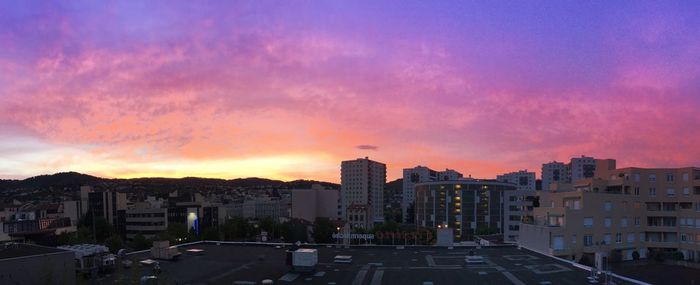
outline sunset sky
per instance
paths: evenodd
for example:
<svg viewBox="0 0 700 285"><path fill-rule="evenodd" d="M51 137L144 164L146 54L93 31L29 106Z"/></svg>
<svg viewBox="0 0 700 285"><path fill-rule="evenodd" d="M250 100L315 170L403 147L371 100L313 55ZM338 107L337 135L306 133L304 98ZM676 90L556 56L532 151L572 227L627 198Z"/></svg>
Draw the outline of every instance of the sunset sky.
<svg viewBox="0 0 700 285"><path fill-rule="evenodd" d="M700 165L700 5L693 1L313 1L64 1L0 1L0 178L20 178L62 171L75 171L107 177L190 176L231 178L255 176L289 180L301 178L339 182L340 161L366 156L387 164L389 181L400 177L402 168L423 164L436 169L452 168L477 177L489 178L503 172L527 169L540 173L541 163L583 155L618 159L618 167L674 167Z"/></svg>

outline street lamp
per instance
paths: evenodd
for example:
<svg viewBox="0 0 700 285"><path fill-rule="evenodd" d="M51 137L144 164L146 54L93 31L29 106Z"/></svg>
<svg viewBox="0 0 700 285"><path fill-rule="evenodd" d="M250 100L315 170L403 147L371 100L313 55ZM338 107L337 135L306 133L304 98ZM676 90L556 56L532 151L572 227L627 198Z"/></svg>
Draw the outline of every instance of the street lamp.
<svg viewBox="0 0 700 285"><path fill-rule="evenodd" d="M336 228L337 233L336 238L336 242L337 246L339 244L340 236L340 229L341 229L338 225Z"/></svg>

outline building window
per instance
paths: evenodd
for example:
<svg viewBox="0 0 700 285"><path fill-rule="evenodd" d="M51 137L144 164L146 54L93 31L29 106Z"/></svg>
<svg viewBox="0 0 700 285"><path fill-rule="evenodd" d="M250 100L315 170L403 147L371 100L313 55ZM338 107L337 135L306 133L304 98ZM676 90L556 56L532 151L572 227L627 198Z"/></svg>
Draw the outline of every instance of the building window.
<svg viewBox="0 0 700 285"><path fill-rule="evenodd" d="M649 176L649 181L654 182L656 181L656 175L652 174L650 175Z"/></svg>
<svg viewBox="0 0 700 285"><path fill-rule="evenodd" d="M681 234L681 240L682 242L686 242L688 241L687 234Z"/></svg>
<svg viewBox="0 0 700 285"><path fill-rule="evenodd" d="M604 224L606 228L610 228L611 226L611 218L607 217L604 220Z"/></svg>
<svg viewBox="0 0 700 285"><path fill-rule="evenodd" d="M610 211L612 208L612 203L610 201L606 201L604 205L605 212L606 211Z"/></svg>
<svg viewBox="0 0 700 285"><path fill-rule="evenodd" d="M563 250L564 248L564 237L562 236L553 236L552 243L552 249L555 250Z"/></svg>
<svg viewBox="0 0 700 285"><path fill-rule="evenodd" d="M634 180L635 182L639 182L640 180L640 175L638 174L634 174Z"/></svg>
<svg viewBox="0 0 700 285"><path fill-rule="evenodd" d="M639 217L635 217L634 220L635 226L640 226L641 220L641 218Z"/></svg>
<svg viewBox="0 0 700 285"><path fill-rule="evenodd" d="M649 196L656 196L656 189L655 187L651 187L650 189L649 187Z"/></svg>
<svg viewBox="0 0 700 285"><path fill-rule="evenodd" d="M667 189L667 196L671 197L675 196L675 189Z"/></svg>
<svg viewBox="0 0 700 285"><path fill-rule="evenodd" d="M688 182L689 180L689 175L688 173L684 173L683 176L683 180L684 182Z"/></svg>
<svg viewBox="0 0 700 285"><path fill-rule="evenodd" d="M592 246L593 244L593 236L591 235L584 235L584 246ZM699 237L700 235L700 234L698 235Z"/></svg>
<svg viewBox="0 0 700 285"><path fill-rule="evenodd" d="M623 217L621 220L620 225L621 223L621 227L627 227L628 223L626 222L628 222L626 217Z"/></svg>
<svg viewBox="0 0 700 285"><path fill-rule="evenodd" d="M674 181L674 177L673 174L667 174L666 177L666 181L668 182L672 182Z"/></svg>
<svg viewBox="0 0 700 285"><path fill-rule="evenodd" d="M593 218L591 217L585 217L583 221L584 227L592 227L593 225Z"/></svg>
<svg viewBox="0 0 700 285"><path fill-rule="evenodd" d="M621 233L617 233L616 236L616 243L621 243L622 241L622 235Z"/></svg>
<svg viewBox="0 0 700 285"><path fill-rule="evenodd" d="M604 239L603 240L604 244L608 245L611 244L611 233L610 235L609 233L604 235Z"/></svg>
<svg viewBox="0 0 700 285"><path fill-rule="evenodd" d="M627 243L634 243L635 241L635 234L633 233L628 233L627 238Z"/></svg>
<svg viewBox="0 0 700 285"><path fill-rule="evenodd" d="M684 196L688 196L689 194L689 188L684 188L683 190L683 194Z"/></svg>
<svg viewBox="0 0 700 285"><path fill-rule="evenodd" d="M577 237L574 233L574 235L572 235L571 243L575 245L577 242Z"/></svg>
<svg viewBox="0 0 700 285"><path fill-rule="evenodd" d="M640 195L640 187L635 187L634 190L634 195L638 195L636 196Z"/></svg>

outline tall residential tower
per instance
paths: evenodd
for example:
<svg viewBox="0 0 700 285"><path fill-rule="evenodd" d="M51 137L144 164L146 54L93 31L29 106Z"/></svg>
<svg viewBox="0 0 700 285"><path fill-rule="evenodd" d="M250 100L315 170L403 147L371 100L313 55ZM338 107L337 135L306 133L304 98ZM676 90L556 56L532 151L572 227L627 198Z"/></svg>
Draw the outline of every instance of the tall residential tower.
<svg viewBox="0 0 700 285"><path fill-rule="evenodd" d="M341 217L353 227L368 228L375 222L384 222L384 217L383 213L384 207L383 193L386 180L386 165L382 163L370 160L367 157L359 159L346 161L341 162Z"/></svg>

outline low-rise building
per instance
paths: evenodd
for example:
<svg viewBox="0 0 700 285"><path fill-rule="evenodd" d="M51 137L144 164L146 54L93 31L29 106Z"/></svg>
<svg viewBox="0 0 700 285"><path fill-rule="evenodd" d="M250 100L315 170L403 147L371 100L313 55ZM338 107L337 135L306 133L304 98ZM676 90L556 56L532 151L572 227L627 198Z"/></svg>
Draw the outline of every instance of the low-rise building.
<svg viewBox="0 0 700 285"><path fill-rule="evenodd" d="M137 234L141 234L148 239L153 239L159 234L167 229L168 223L168 208L152 208L149 204L143 203L136 203L135 208L127 209L126 212L126 239L133 239Z"/></svg>
<svg viewBox="0 0 700 285"><path fill-rule="evenodd" d="M319 185L313 185L311 189L297 189L291 191L291 217L297 219L302 219L311 222L315 221L316 218L327 218L331 220L339 220L339 190L330 189L326 189Z"/></svg>
<svg viewBox="0 0 700 285"><path fill-rule="evenodd" d="M611 171L609 177L586 179L573 183L573 191L543 193L540 198L540 207L534 209L534 220L532 224L525 224L520 226L520 243L525 246L557 256L573 259L580 259L583 255L616 256L624 260L644 258L650 255L677 252L681 253L686 260L700 260L700 168L691 168L661 169L624 168Z"/></svg>

